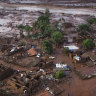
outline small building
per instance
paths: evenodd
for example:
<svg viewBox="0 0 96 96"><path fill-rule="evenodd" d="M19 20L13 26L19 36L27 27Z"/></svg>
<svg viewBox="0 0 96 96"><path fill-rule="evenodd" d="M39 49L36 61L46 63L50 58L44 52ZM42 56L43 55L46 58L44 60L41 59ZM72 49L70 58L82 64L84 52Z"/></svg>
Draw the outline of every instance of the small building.
<svg viewBox="0 0 96 96"><path fill-rule="evenodd" d="M35 56L37 53L35 49L36 48L32 48L28 50L28 55L31 56Z"/></svg>

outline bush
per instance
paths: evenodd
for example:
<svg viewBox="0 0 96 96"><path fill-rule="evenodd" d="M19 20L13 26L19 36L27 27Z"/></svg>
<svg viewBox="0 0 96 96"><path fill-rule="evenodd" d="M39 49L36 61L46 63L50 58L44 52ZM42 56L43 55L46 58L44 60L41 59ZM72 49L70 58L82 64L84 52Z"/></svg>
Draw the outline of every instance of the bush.
<svg viewBox="0 0 96 96"><path fill-rule="evenodd" d="M53 51L53 47L51 42L48 38L47 40L44 40L42 46L43 51L44 51L49 54L51 54Z"/></svg>
<svg viewBox="0 0 96 96"><path fill-rule="evenodd" d="M55 77L57 78L55 79L59 79L63 77L64 77L64 71L60 70L61 71L57 71Z"/></svg>
<svg viewBox="0 0 96 96"><path fill-rule="evenodd" d="M32 31L33 28L31 26L27 25L23 27L25 28L24 29L27 31Z"/></svg>
<svg viewBox="0 0 96 96"><path fill-rule="evenodd" d="M83 47L88 49L92 49L95 45L92 39L87 39L83 40L83 44L82 42Z"/></svg>
<svg viewBox="0 0 96 96"><path fill-rule="evenodd" d="M88 18L87 20L88 24L93 25L91 24L96 24L96 18L94 17L92 18Z"/></svg>
<svg viewBox="0 0 96 96"><path fill-rule="evenodd" d="M82 24L78 25L78 26L77 30L83 32L81 31L85 32L89 32L90 31L90 27L86 24Z"/></svg>
<svg viewBox="0 0 96 96"><path fill-rule="evenodd" d="M16 27L19 29L24 29L25 26L21 24Z"/></svg>
<svg viewBox="0 0 96 96"><path fill-rule="evenodd" d="M54 32L52 35L52 39L53 39L55 43L57 43L61 42L61 41L63 37L63 35L59 32Z"/></svg>

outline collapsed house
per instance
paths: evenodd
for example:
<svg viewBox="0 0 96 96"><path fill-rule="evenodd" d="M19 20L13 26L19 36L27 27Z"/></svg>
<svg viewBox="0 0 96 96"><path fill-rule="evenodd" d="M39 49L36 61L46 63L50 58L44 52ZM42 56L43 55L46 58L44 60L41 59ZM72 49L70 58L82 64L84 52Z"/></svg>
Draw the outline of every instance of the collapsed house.
<svg viewBox="0 0 96 96"><path fill-rule="evenodd" d="M91 60L95 65L96 63L96 54L93 52L87 52L81 55L82 61L88 62L86 61Z"/></svg>

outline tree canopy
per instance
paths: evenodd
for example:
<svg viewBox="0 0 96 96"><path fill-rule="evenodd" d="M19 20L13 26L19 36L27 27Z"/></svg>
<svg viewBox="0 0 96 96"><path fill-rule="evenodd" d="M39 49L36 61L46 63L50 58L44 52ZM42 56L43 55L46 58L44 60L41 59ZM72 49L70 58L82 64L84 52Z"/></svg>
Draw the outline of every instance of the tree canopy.
<svg viewBox="0 0 96 96"><path fill-rule="evenodd" d="M96 18L94 17L90 18L87 19L88 24L92 25L95 24L96 24Z"/></svg>
<svg viewBox="0 0 96 96"><path fill-rule="evenodd" d="M55 43L57 43L61 42L61 41L63 37L63 36L61 32L54 32L52 35L52 39L53 39Z"/></svg>
<svg viewBox="0 0 96 96"><path fill-rule="evenodd" d="M51 41L48 39L47 39L43 41L42 47L43 51L49 54L51 54L53 51L53 47Z"/></svg>
<svg viewBox="0 0 96 96"><path fill-rule="evenodd" d="M88 49L92 49L95 45L92 39L85 39L82 44L84 48Z"/></svg>
<svg viewBox="0 0 96 96"><path fill-rule="evenodd" d="M89 25L85 24L82 24L78 25L77 31L78 29L78 31L89 32L90 30L90 29Z"/></svg>

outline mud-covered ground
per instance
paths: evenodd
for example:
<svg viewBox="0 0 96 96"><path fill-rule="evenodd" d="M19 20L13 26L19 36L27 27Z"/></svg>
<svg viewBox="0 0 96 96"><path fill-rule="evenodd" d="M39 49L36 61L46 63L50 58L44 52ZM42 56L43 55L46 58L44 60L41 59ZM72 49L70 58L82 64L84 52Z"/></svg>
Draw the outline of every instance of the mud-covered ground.
<svg viewBox="0 0 96 96"><path fill-rule="evenodd" d="M86 23L86 19L91 16L96 16L96 9L88 8L67 8L54 6L36 5L26 5L14 4L10 4L0 3L0 37L13 37L18 36L19 38L19 31L16 26L20 24L27 25L32 25L32 24L38 17L39 16L43 13L46 8L49 8L51 15L50 20L52 20L52 22L61 19L59 18L64 18L66 22L69 22L73 24L76 29L77 25L82 23ZM77 76L73 70L73 62L71 58L70 60L68 56L64 56L64 54L62 54L62 48L56 48L55 50L55 54L52 54L57 58L54 60L54 64L56 64L58 62L63 62L67 64L71 67L72 71L70 75L70 77L71 77L67 83L62 83L58 85L60 87L65 90L65 91L60 94L59 96L92 96L96 96L96 90L95 92L96 86L96 77L93 78L88 80L82 80ZM9 65L3 61L1 59L0 62L1 63L7 67L15 68L13 69L16 70L18 69L23 71L30 70L30 71L33 69L27 68L22 68L14 65ZM95 72L96 68L96 66L95 66L90 68L88 67L82 67L81 69L82 73L84 70L86 74L87 73L89 69L90 72ZM40 43L39 43L40 41L33 41L33 43L37 44L38 47ZM40 92L39 94L38 91L36 96L40 96ZM1 42L0 43L5 43L1 40L0 40ZM28 43L29 45L29 41L24 40ZM71 29L70 29L66 31L68 31L70 32ZM30 46L32 42L30 41ZM14 41L14 37L12 40ZM19 41L15 42L18 43ZM52 87L54 86L52 85L51 85ZM15 90L14 88L13 92ZM69 93L70 95L67 94ZM36 43L34 42L38 42ZM46 96L46 94L44 95ZM76 33L75 34L76 36Z"/></svg>
<svg viewBox="0 0 96 96"><path fill-rule="evenodd" d="M32 25L32 24L38 17L39 16L43 13L46 8L50 8L49 9L51 13L51 17L52 21L57 20L61 19L59 18L64 18L66 22L74 23L72 24L75 26L79 25L77 24L86 23L85 20L91 16L96 16L96 10L91 8L66 8L53 6L37 5L38 6L34 5L35 6L28 5L24 6L26 5L10 4L0 3L0 36L10 36L8 37L15 35L15 36L19 34L19 30L16 27L16 26L21 24L26 25Z"/></svg>
<svg viewBox="0 0 96 96"><path fill-rule="evenodd" d="M1 2L13 3L17 3L21 4L19 3L24 4L40 4L53 5L63 6L70 7L95 7L96 5L96 0L1 0Z"/></svg>

